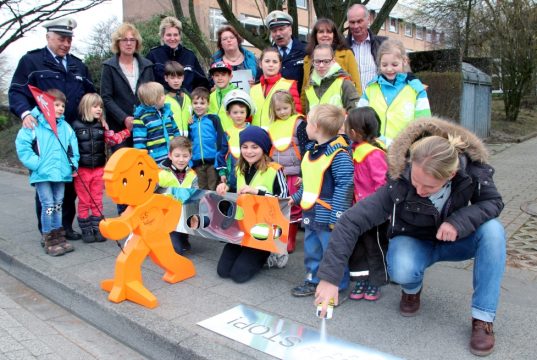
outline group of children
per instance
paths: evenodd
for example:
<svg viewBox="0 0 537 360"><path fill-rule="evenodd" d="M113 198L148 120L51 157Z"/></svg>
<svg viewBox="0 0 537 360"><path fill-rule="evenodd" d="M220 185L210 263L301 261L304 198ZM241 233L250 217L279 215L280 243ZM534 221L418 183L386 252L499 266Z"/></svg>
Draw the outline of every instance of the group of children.
<svg viewBox="0 0 537 360"><path fill-rule="evenodd" d="M301 220L305 229L304 246L305 282L292 289L293 296L308 296L314 294L318 280L316 273L328 244L331 231L341 214L353 204L372 193L385 183L387 170L385 151L391 140L414 118L431 114L423 85L407 71L408 61L402 44L388 39L379 49L379 75L370 83L361 99L348 76L334 60L334 53L330 46L318 45L313 52L312 61L314 66L306 92L306 104L301 104L296 82L282 77L280 71L282 59L276 48L265 49L260 56L261 78L248 94L231 83L232 71L230 66L222 62L213 63L209 71L215 85L211 93L203 88L195 88L190 95L181 88L185 70L177 62L169 62L165 68L165 80L169 88L167 93L162 85L153 82L142 84L137 92L141 103L135 111L132 132L135 147L145 149L161 167L160 186L172 188L196 188L214 190L221 194L230 191L245 194L289 198L291 217L287 250L290 254L296 249L296 236ZM95 227L102 211L102 173L106 124L102 111L102 102L96 94L88 94L81 101L81 123L85 123L84 130L72 130L63 120L61 111L57 111L59 138L63 145L70 143L73 149L70 159L63 155L61 177L54 177L52 172L39 164L44 156L32 147L30 130L22 129L17 140L17 148L22 161L32 172L30 179L41 196L44 181L53 185L51 198L43 194L43 235L46 253L57 255L69 251L64 241L55 240L54 233L59 226L56 212L61 211L61 197L55 185L71 179L71 166L78 167L78 151L88 139L98 145L94 153L80 155L79 177L84 180L86 189L76 186L83 209L79 208L79 223L84 233L89 237L82 227L91 224L96 241L101 240ZM385 254L387 246L386 223L365 234L354 250L347 273L340 284L340 290L348 288L350 278L356 281L349 298L375 300L380 296L379 287L388 281L385 263ZM216 272L221 276L239 282L248 281L264 266L271 253L234 244L225 244ZM187 234L171 233L175 251L181 254L190 249ZM47 145L57 152L59 148L48 133ZM39 126L34 135L41 141ZM85 190L94 197L81 195Z"/></svg>

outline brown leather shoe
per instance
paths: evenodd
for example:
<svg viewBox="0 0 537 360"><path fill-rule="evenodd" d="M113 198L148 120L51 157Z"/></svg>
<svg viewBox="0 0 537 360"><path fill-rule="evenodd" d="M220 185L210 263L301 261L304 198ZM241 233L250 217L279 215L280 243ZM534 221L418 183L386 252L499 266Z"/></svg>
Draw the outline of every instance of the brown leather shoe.
<svg viewBox="0 0 537 360"><path fill-rule="evenodd" d="M472 318L472 332L470 342L470 352L475 355L480 356L486 356L492 353L494 347L495 341L492 322L486 322L478 319Z"/></svg>
<svg viewBox="0 0 537 360"><path fill-rule="evenodd" d="M416 294L407 294L402 289L402 295L400 303L400 313L402 316L409 317L416 316L418 311L420 307L420 299L421 290Z"/></svg>

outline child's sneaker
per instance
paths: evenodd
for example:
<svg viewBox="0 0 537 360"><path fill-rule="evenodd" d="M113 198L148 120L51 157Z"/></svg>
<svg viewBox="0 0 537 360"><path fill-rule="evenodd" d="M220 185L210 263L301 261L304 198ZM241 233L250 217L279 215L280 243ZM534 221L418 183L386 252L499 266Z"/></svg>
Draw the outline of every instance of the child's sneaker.
<svg viewBox="0 0 537 360"><path fill-rule="evenodd" d="M369 281L366 280L362 281L357 281L354 288L349 295L349 298L353 300L359 300L363 298L364 298L366 289L368 286L368 282Z"/></svg>
<svg viewBox="0 0 537 360"><path fill-rule="evenodd" d="M317 284L312 283L308 281L305 281L304 284L300 285L296 287L291 290L292 295L296 297L303 297L310 296L315 294Z"/></svg>
<svg viewBox="0 0 537 360"><path fill-rule="evenodd" d="M365 300L374 301L378 300L380 296L380 291L379 287L368 285L364 295L364 298Z"/></svg>

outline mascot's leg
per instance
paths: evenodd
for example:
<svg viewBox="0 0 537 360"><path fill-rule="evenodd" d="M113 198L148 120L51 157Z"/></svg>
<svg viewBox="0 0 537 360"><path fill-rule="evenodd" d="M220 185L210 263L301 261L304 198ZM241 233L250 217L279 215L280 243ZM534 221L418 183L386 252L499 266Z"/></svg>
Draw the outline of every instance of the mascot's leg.
<svg viewBox="0 0 537 360"><path fill-rule="evenodd" d="M158 300L143 284L141 270L142 263L149 253L150 250L139 235L134 235L129 241L123 252L119 253L116 262L114 278L105 280L101 282L101 288L106 291L110 292L108 299L113 302L118 303L125 300L129 300L136 303L149 308L155 308L158 304Z"/></svg>
<svg viewBox="0 0 537 360"><path fill-rule="evenodd" d="M163 280L169 283L175 283L194 276L195 274L195 267L191 260L176 253L173 248L169 234L165 232L153 232L150 239L145 239L147 245L148 243L151 251L149 255L154 262L166 271L163 277Z"/></svg>

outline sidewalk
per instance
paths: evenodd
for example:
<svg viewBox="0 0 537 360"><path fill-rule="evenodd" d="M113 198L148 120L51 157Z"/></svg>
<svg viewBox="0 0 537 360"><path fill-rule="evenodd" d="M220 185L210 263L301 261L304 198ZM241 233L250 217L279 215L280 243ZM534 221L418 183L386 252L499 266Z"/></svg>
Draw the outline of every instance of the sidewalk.
<svg viewBox="0 0 537 360"><path fill-rule="evenodd" d="M191 239L193 250L188 256L195 264L198 275L181 283L170 285L161 280L162 271L149 260L144 265L144 283L159 299L161 305L152 311L128 302L113 304L107 300L107 293L99 289L100 280L113 276L115 258L119 250L113 241L91 245L75 241L76 252L56 258L45 255L39 245L34 209L34 193L24 176L7 173L0 173L0 267L60 305L146 356L156 359L273 359L268 355L200 327L195 324L240 304L319 330L320 322L314 315L313 298L293 298L289 290L303 280L302 247L292 255L286 268L265 270L250 282L240 285L218 278L215 266L223 244L209 240ZM375 303L346 301L334 311L334 320L327 321L327 334L407 359L476 359L468 350L470 327L470 303L472 291L471 261L462 263L447 263L436 265L427 271L420 315L414 318L403 318L398 313L400 290L395 284L384 287L381 299ZM488 359L534 359L537 340L537 316L534 311L537 294L537 269L520 269L509 267L504 278L502 295L495 325L496 349ZM511 237L530 217L519 209L522 202L537 199L537 138L510 147L495 155L491 161L496 170L496 183L504 197L506 206L501 218ZM114 216L115 207L107 202L105 215Z"/></svg>

